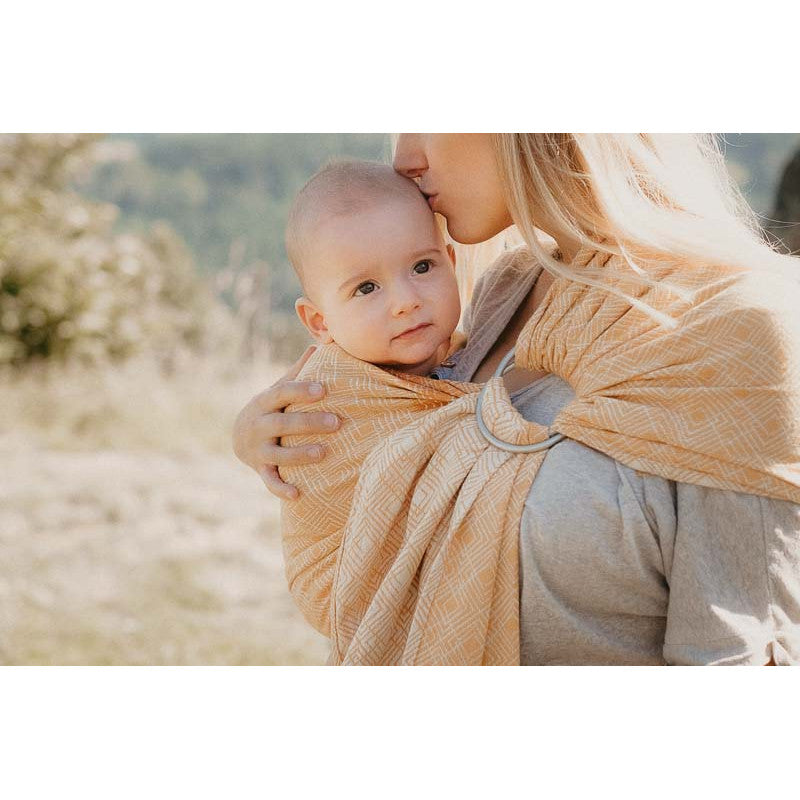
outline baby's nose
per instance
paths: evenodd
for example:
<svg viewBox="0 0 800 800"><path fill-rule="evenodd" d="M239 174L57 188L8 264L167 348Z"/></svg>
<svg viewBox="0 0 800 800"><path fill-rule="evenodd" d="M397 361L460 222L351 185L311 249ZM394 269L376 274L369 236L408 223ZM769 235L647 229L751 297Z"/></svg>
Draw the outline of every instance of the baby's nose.
<svg viewBox="0 0 800 800"><path fill-rule="evenodd" d="M417 309L422 305L421 300L418 294L412 290L406 290L397 293L394 299L393 312L396 316L408 313Z"/></svg>

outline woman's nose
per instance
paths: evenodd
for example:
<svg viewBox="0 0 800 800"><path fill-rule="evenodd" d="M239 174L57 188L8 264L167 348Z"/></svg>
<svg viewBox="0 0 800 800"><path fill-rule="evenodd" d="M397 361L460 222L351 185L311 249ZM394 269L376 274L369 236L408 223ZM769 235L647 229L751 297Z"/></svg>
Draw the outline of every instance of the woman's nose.
<svg viewBox="0 0 800 800"><path fill-rule="evenodd" d="M427 170L428 166L421 143L421 134L405 133L398 136L396 143L393 165L394 169L401 174L412 179L418 178Z"/></svg>

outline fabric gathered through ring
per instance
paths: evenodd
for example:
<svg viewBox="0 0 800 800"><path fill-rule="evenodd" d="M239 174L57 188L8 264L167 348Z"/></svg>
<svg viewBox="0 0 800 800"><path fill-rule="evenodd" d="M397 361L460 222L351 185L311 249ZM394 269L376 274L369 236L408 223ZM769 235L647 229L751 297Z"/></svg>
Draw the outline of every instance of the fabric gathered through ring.
<svg viewBox="0 0 800 800"><path fill-rule="evenodd" d="M510 443L498 438L490 432L483 419L483 402L488 383L481 390L478 397L475 411L479 430L485 439L491 444L501 450L513 453L528 453L541 451L549 448L564 438L561 433L554 434L543 441L531 444L521 445ZM512 349L504 357L498 366L493 377L501 377L514 368L514 349Z"/></svg>

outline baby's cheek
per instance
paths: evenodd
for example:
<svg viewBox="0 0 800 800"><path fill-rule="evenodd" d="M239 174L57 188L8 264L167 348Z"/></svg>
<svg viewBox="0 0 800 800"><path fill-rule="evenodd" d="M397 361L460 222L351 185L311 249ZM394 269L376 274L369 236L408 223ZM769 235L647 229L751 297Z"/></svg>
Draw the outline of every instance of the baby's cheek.
<svg viewBox="0 0 800 800"><path fill-rule="evenodd" d="M388 324L384 322L380 325L358 324L358 320L354 320L344 333L344 341L340 343L342 347L355 357L368 362L379 362L387 359L391 349L390 336L388 332Z"/></svg>

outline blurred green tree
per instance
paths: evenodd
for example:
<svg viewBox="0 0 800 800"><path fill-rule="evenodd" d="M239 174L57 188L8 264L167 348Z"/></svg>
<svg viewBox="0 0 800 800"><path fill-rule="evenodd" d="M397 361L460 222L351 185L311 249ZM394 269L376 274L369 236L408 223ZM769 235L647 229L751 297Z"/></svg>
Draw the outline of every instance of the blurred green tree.
<svg viewBox="0 0 800 800"><path fill-rule="evenodd" d="M197 347L203 343L216 303L212 290L198 276L190 253L180 238L163 222L146 232L117 234L112 230L119 209L110 203L96 203L72 190L72 183L101 159L102 138L90 134L1 134L0 139L0 364L21 364L36 359L79 360L121 359L147 347L165 355L182 346Z"/></svg>

